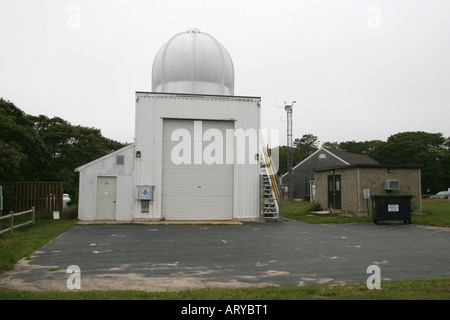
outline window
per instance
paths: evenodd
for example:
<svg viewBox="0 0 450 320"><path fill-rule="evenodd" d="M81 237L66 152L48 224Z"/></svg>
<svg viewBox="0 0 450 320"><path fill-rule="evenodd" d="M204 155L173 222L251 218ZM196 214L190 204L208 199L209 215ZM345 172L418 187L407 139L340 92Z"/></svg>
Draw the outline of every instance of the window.
<svg viewBox="0 0 450 320"><path fill-rule="evenodd" d="M328 191L334 191L334 181L329 179L328 184L329 184L328 189Z"/></svg>
<svg viewBox="0 0 450 320"><path fill-rule="evenodd" d="M340 191L340 180L338 179L336 179L335 184L335 191Z"/></svg>

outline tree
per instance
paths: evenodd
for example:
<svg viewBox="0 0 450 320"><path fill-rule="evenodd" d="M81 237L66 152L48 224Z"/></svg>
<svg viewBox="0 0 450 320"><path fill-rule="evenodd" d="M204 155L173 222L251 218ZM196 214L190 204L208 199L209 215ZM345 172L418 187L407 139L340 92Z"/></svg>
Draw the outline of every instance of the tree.
<svg viewBox="0 0 450 320"><path fill-rule="evenodd" d="M322 144L322 148L324 148L336 150L340 150L339 145L339 143L337 142L325 142Z"/></svg>
<svg viewBox="0 0 450 320"><path fill-rule="evenodd" d="M47 151L50 156L49 163L50 168L45 176L41 176L41 180L54 181L62 181L65 190L73 194L77 194L78 184L78 176L74 171L75 168L105 155L125 146L125 144L117 142L102 136L99 129L77 126L73 126L68 122L58 117L50 118L43 115L35 117L30 117L39 136L46 146Z"/></svg>
<svg viewBox="0 0 450 320"><path fill-rule="evenodd" d="M75 168L105 155L125 146L125 144L103 137L99 129L78 126L74 126L59 117L49 118L43 115L35 116L28 115L17 107L13 103L0 98L0 183L3 187L5 195L9 195L11 183L15 181L62 181L65 192L70 193L76 200L78 192L78 174L74 172Z"/></svg>
<svg viewBox="0 0 450 320"><path fill-rule="evenodd" d="M292 150L293 154L293 166L295 166L306 158L313 153L318 150L318 138L311 134L306 134L299 138L295 139L293 143L294 146ZM287 155L288 147L286 146L279 147L279 163L278 174L282 175L287 172Z"/></svg>
<svg viewBox="0 0 450 320"><path fill-rule="evenodd" d="M293 144L295 148L299 150L301 162L303 160L318 150L319 140L318 142L318 137L311 134L305 134L299 139L299 138L295 139Z"/></svg>
<svg viewBox="0 0 450 320"><path fill-rule="evenodd" d="M47 167L47 157L46 148L34 129L32 122L26 114L10 102L0 98L0 171L2 174L0 177L0 184L10 179L23 180L21 179L35 180L37 177L36 169L43 170Z"/></svg>
<svg viewBox="0 0 450 320"><path fill-rule="evenodd" d="M332 149L360 154L366 155L372 157L374 153L384 142L380 140L374 140L361 142L357 142L354 140L348 141L337 143L339 142L326 142L322 144L322 147Z"/></svg>
<svg viewBox="0 0 450 320"><path fill-rule="evenodd" d="M430 133L418 131L416 132L404 132L395 134L389 137L386 143L382 145L374 151L373 156L375 160L385 164L418 164L423 166L421 171L422 175L422 193L434 193L442 190L446 190L450 184L450 169L449 165L450 157L450 153L447 139L440 133Z"/></svg>

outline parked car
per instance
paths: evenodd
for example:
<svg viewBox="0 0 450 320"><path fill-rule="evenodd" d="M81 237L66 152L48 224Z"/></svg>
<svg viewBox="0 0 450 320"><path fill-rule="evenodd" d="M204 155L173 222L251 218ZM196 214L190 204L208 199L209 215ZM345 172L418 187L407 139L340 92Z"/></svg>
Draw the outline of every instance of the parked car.
<svg viewBox="0 0 450 320"><path fill-rule="evenodd" d="M450 192L448 191L441 191L439 192L435 195L430 196L430 199L445 199L449 198L450 194Z"/></svg>
<svg viewBox="0 0 450 320"><path fill-rule="evenodd" d="M63 196L63 209L68 207L68 202L72 201L71 200L70 196L68 195L70 194L64 193Z"/></svg>

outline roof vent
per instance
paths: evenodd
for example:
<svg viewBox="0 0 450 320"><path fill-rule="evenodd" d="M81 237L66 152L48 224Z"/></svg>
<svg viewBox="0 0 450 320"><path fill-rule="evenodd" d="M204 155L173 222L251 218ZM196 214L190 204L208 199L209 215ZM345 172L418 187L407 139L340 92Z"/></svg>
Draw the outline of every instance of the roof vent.
<svg viewBox="0 0 450 320"><path fill-rule="evenodd" d="M117 155L116 158L116 165L124 165L124 155Z"/></svg>

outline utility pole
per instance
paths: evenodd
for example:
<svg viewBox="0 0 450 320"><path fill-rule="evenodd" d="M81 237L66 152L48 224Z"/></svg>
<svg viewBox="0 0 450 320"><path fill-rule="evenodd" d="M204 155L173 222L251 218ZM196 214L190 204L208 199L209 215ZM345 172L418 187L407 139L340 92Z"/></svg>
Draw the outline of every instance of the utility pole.
<svg viewBox="0 0 450 320"><path fill-rule="evenodd" d="M285 110L287 113L287 158L288 180L288 200L292 201L294 197L293 190L293 178L292 174L293 164L293 154L292 150L293 146L293 125L292 116L293 106L297 101L293 101L289 106L285 101Z"/></svg>

